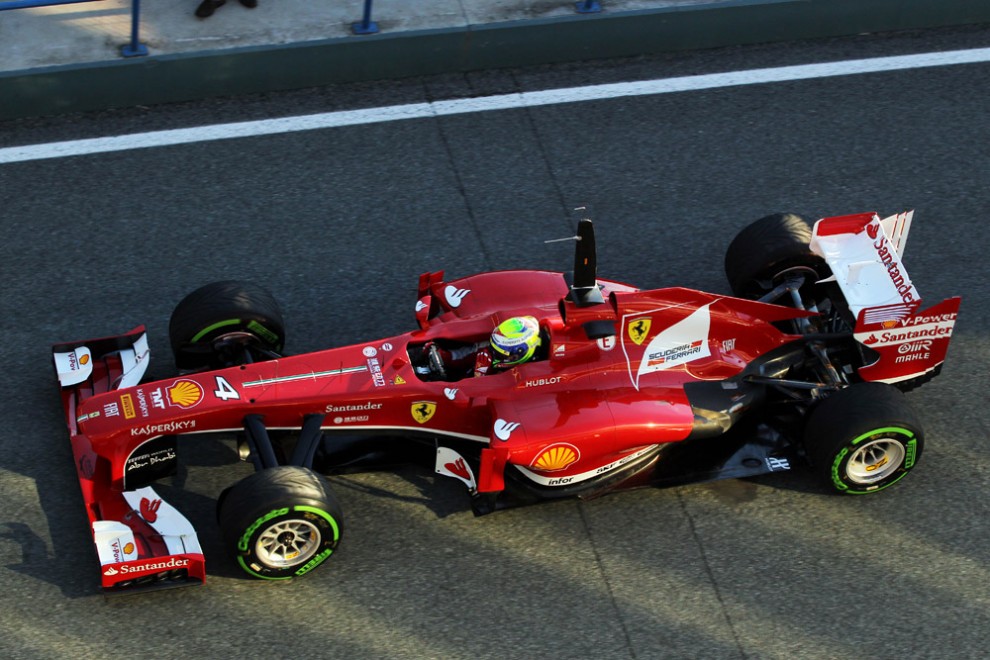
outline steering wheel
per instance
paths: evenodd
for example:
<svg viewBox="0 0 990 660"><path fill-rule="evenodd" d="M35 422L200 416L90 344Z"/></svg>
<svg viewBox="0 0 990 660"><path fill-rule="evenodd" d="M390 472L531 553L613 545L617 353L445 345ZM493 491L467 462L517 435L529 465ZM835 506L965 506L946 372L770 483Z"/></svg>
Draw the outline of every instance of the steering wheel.
<svg viewBox="0 0 990 660"><path fill-rule="evenodd" d="M427 348L428 359L430 368L433 373L441 379L445 380L447 376L445 368L437 347L435 343L430 343Z"/></svg>

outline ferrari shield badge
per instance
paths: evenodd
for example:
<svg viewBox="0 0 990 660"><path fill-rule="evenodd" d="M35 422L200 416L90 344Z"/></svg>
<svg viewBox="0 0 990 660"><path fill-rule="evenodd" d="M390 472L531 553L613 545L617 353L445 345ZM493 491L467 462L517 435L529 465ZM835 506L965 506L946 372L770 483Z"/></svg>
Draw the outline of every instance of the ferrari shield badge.
<svg viewBox="0 0 990 660"><path fill-rule="evenodd" d="M435 413L436 409L436 405L434 402L424 401L419 401L412 404L411 409L412 416L416 422L423 424L429 421Z"/></svg>
<svg viewBox="0 0 990 660"><path fill-rule="evenodd" d="M628 336L637 346L642 345L648 335L651 325L651 318L647 317L633 320L628 324Z"/></svg>

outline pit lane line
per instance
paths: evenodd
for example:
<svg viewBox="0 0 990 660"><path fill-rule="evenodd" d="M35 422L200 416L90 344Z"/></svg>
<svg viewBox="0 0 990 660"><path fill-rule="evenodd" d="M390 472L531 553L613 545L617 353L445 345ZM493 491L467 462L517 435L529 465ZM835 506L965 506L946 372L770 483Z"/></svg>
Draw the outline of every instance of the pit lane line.
<svg viewBox="0 0 990 660"><path fill-rule="evenodd" d="M654 95L719 88L965 64L990 62L990 48L971 49L777 67L620 83L615 83L381 107L177 129L4 148L0 149L0 164L11 163L239 138L454 115L638 96Z"/></svg>

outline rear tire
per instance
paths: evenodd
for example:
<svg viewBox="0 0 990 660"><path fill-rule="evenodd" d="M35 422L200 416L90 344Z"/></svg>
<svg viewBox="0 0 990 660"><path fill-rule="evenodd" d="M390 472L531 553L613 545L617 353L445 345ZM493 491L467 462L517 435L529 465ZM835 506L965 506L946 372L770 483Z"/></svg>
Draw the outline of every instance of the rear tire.
<svg viewBox="0 0 990 660"><path fill-rule="evenodd" d="M733 294L740 298L759 299L792 274L806 274L809 285L820 279L827 277L830 271L822 258L810 250L809 243L813 233L804 218L792 213L777 213L757 220L739 232L729 246L725 256L725 271Z"/></svg>
<svg viewBox="0 0 990 660"><path fill-rule="evenodd" d="M169 335L177 367L186 371L230 366L250 361L260 361L281 353L285 338L284 322L278 304L270 293L257 285L238 281L222 281L208 284L192 292L177 305L170 319Z"/></svg>
<svg viewBox="0 0 990 660"><path fill-rule="evenodd" d="M292 466L279 466L257 472L245 478L226 491L218 504L218 518L225 544L229 553L248 574L257 578L277 580L304 575L327 560L338 545L342 531L342 515L340 506L325 479L310 469Z"/></svg>
<svg viewBox="0 0 990 660"><path fill-rule="evenodd" d="M890 385L879 383L858 383L832 394L813 409L807 420L804 442L808 457L816 474L836 492L856 495L877 492L899 481L918 463L924 446L923 432L917 416L902 392Z"/></svg>

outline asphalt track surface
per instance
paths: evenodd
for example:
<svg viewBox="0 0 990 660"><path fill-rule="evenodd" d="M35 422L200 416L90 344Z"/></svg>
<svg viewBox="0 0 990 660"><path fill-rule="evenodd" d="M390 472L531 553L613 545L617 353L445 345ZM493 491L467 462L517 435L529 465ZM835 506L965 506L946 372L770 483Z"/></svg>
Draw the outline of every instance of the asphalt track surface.
<svg viewBox="0 0 990 660"><path fill-rule="evenodd" d="M990 64L969 64L414 120L1 165L2 330L6 376L0 386L0 655L7 657L289 657L979 658L990 648L990 406L985 369L990 353L987 288ZM245 579L223 555L214 521L214 498L251 469L234 461L232 443L187 439L179 446L184 468L160 490L195 523L208 558L207 586L106 599L97 591L98 574L49 361L49 344L149 326L155 376L170 375L166 325L174 302L205 281L233 278L264 282L283 304L293 353L411 330L418 273L443 267L451 277L505 267L568 268L568 244L543 244L573 231L572 207L587 204L598 224L600 274L648 286L682 285L725 293L721 255L739 226L772 211L792 210L811 218L848 212L917 210L904 262L927 302L960 293L964 304L942 376L909 396L927 424L927 447L918 468L894 489L863 498L829 496L802 470L772 477L619 494L588 502L566 501L473 518L459 483L411 469L333 479L345 512L345 537L333 560L305 578L280 585ZM808 43L318 89L289 94L0 124L0 147L299 114L601 83L990 45L990 29L971 28Z"/></svg>

